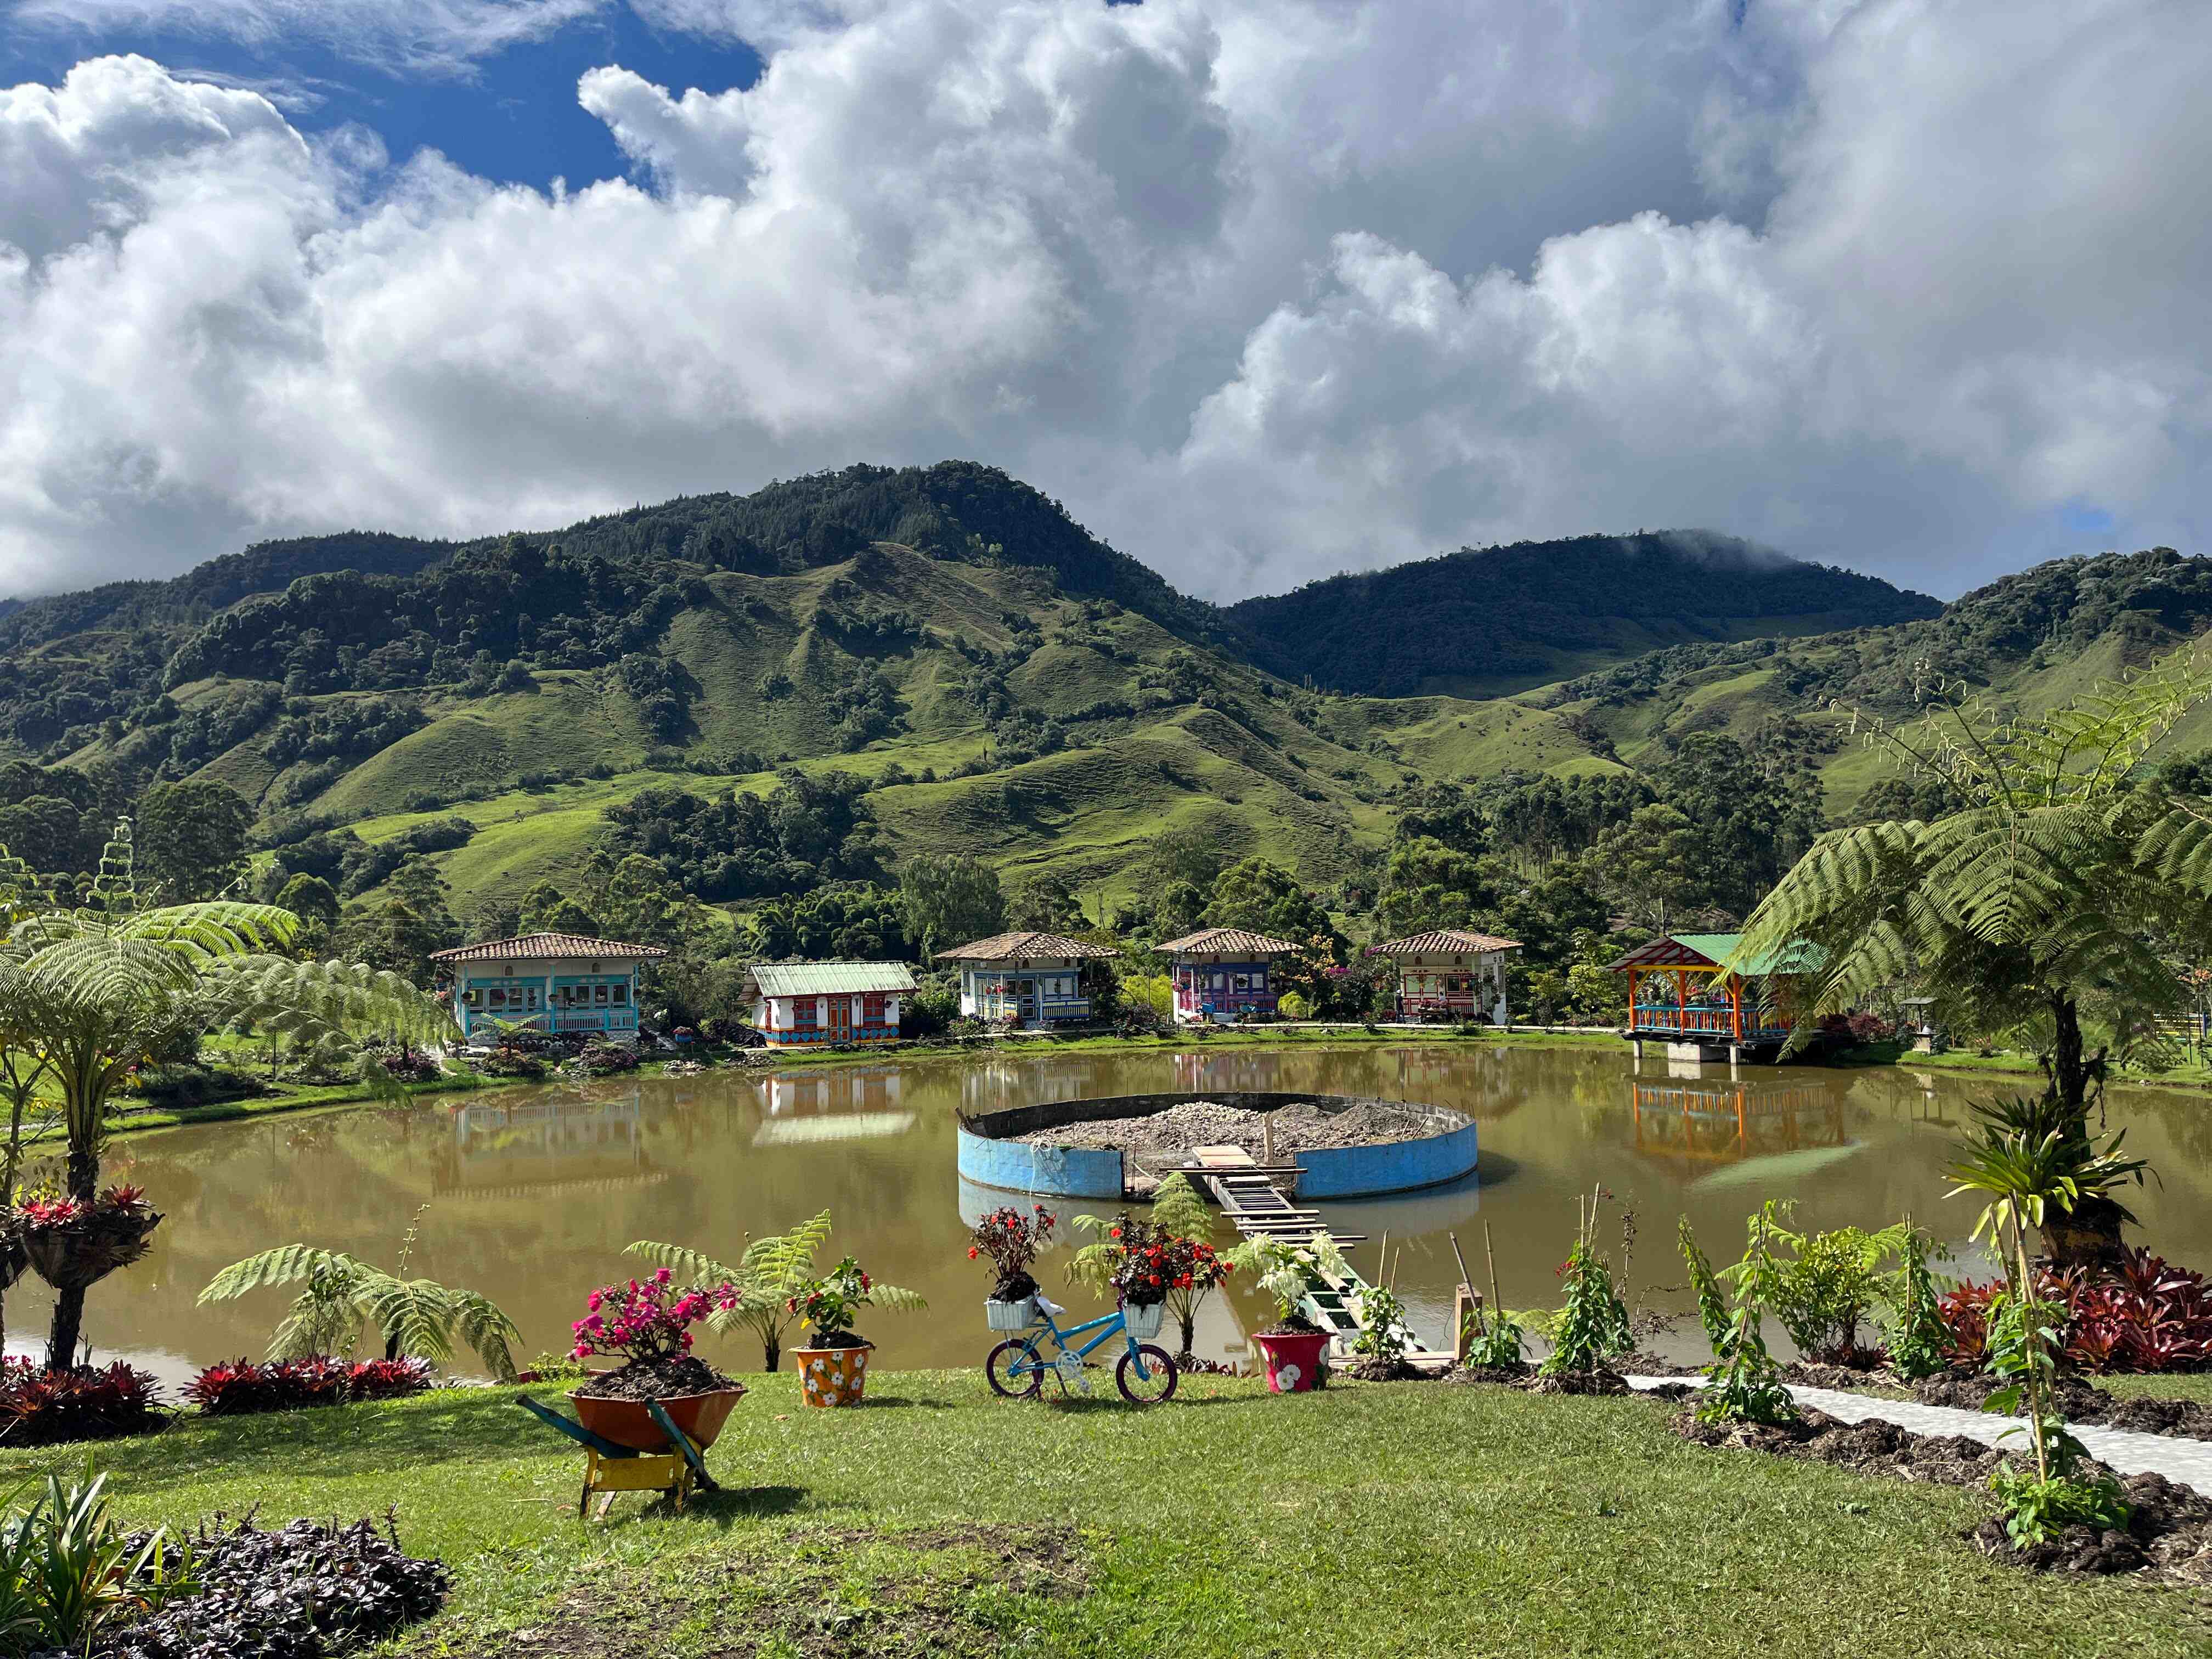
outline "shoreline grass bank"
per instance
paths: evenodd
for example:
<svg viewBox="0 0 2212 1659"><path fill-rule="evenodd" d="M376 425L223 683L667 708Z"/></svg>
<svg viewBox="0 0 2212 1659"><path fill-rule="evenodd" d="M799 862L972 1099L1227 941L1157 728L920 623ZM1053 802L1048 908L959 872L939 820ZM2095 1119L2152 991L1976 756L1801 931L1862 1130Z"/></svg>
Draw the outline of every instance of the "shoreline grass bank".
<svg viewBox="0 0 2212 1659"><path fill-rule="evenodd" d="M526 1419L507 1389L454 1390L400 1401L182 1425L161 1436L97 1448L124 1520L183 1523L259 1506L259 1522L380 1514L392 1504L408 1552L441 1556L457 1574L447 1612L378 1652L552 1659L702 1659L705 1655L1291 1655L1864 1656L2193 1654L2212 1643L2212 1618L2180 1592L2023 1573L1986 1560L1960 1534L1988 1509L1985 1496L1685 1443L1667 1428L1667 1403L1430 1384L1340 1385L1318 1395L1271 1398L1257 1381L1191 1377L1179 1402L1142 1413L1099 1398L1064 1406L997 1401L974 1371L878 1373L860 1410L807 1410L789 1374L756 1377L708 1461L725 1492L699 1497L684 1514L628 1497L603 1523L574 1518L581 1455ZM13 1479L82 1468L85 1447L0 1455Z"/></svg>

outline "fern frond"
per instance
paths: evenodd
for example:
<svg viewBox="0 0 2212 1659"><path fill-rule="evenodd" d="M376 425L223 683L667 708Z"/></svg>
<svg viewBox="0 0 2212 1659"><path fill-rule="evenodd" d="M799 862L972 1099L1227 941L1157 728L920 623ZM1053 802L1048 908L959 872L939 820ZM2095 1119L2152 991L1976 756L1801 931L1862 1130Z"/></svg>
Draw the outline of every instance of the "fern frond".
<svg viewBox="0 0 2212 1659"><path fill-rule="evenodd" d="M349 1255L300 1243L292 1243L274 1248L234 1263L220 1271L199 1293L196 1304L233 1300L261 1288L297 1283L323 1273L354 1279L375 1271Z"/></svg>

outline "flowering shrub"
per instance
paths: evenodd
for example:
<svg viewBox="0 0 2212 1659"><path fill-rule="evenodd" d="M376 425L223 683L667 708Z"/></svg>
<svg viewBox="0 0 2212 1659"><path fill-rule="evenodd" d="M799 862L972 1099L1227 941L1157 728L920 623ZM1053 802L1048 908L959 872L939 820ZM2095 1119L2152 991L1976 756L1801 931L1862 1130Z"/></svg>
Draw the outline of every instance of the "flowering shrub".
<svg viewBox="0 0 2212 1659"><path fill-rule="evenodd" d="M619 1355L631 1362L662 1359L690 1351L693 1342L692 1326L715 1310L735 1308L740 1292L732 1283L678 1291L672 1285L672 1272L664 1266L646 1281L629 1280L625 1285L609 1285L589 1293L586 1316L571 1325L577 1340L571 1353L574 1358Z"/></svg>
<svg viewBox="0 0 2212 1659"><path fill-rule="evenodd" d="M1029 1270L1050 1240L1058 1218L1040 1203L1026 1212L1008 1206L988 1213L972 1228L969 1259L988 1256L998 1273L991 1297L1003 1301L1018 1301L1036 1293L1037 1285Z"/></svg>
<svg viewBox="0 0 2212 1659"><path fill-rule="evenodd" d="M1877 1014L1862 1012L1849 1014L1833 1013L1822 1018L1821 1030L1824 1041L1832 1048L1859 1047L1887 1040L1895 1034L1895 1022Z"/></svg>
<svg viewBox="0 0 2212 1659"><path fill-rule="evenodd" d="M87 1212L87 1206L74 1199L64 1197L48 1199L33 1197L26 1199L17 1207L19 1222L26 1230L33 1231L65 1225L80 1219Z"/></svg>
<svg viewBox="0 0 2212 1659"><path fill-rule="evenodd" d="M17 1447L150 1432L161 1424L156 1377L118 1361L103 1370L47 1371L27 1359L11 1359L0 1365L0 1443Z"/></svg>
<svg viewBox="0 0 2212 1659"><path fill-rule="evenodd" d="M816 1334L818 1346L854 1346L857 1341L851 1331L860 1307L872 1304L873 1281L848 1255L826 1274L806 1285L788 1301L788 1306Z"/></svg>
<svg viewBox="0 0 2212 1659"><path fill-rule="evenodd" d="M184 1390L185 1399L207 1415L240 1415L404 1396L427 1390L432 1376L429 1361L421 1358L375 1359L356 1363L320 1355L288 1361L258 1363L245 1359L220 1363L204 1369Z"/></svg>
<svg viewBox="0 0 2212 1659"><path fill-rule="evenodd" d="M2138 1248L2110 1269L2078 1268L2037 1274L2036 1299L2063 1307L2063 1352L2067 1363L2088 1371L2146 1372L2212 1367L2212 1287L2200 1273L2176 1267ZM2002 1280L1961 1283L1943 1294L1939 1304L1949 1356L1954 1364L1978 1365L1986 1360L1991 1304L2004 1288Z"/></svg>

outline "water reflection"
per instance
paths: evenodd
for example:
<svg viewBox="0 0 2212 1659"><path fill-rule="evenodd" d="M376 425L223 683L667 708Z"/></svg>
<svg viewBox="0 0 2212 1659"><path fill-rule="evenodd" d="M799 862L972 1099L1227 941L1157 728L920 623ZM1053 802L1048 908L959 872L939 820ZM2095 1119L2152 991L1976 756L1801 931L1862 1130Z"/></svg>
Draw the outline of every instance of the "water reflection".
<svg viewBox="0 0 2212 1659"><path fill-rule="evenodd" d="M1449 1234L1482 1276L1486 1228L1509 1305L1553 1302L1578 1193L1601 1182L1637 1219L1631 1286L1647 1304L1686 1309L1671 1235L1684 1213L1715 1257L1735 1255L1747 1212L1765 1197L1796 1199L1800 1225L1877 1224L1908 1213L1962 1248L1972 1206L1944 1199L1943 1150L1972 1102L2017 1085L1932 1072L1708 1067L1686 1077L1614 1049L1412 1045L1268 1052L1198 1047L1179 1054L1045 1055L709 1073L687 1079L514 1091L307 1119L209 1126L118 1146L112 1174L147 1186L169 1215L145 1262L93 1291L88 1327L104 1350L173 1357L168 1369L260 1351L283 1297L197 1310L194 1295L228 1261L279 1242L306 1239L392 1264L410 1221L422 1212L414 1271L485 1291L518 1318L533 1350L561 1341L586 1289L632 1267L621 1247L641 1237L681 1241L726 1257L825 1206L837 1217L832 1246L931 1298L931 1312L868 1321L887 1365L974 1364L989 1345L977 1309L985 1274L964 1256L967 1224L999 1196L961 1187L954 1164L954 1117L1035 1100L1166 1090L1312 1090L1438 1103L1481 1121L1482 1178L1430 1192L1323 1206L1337 1231L1365 1236L1352 1259L1371 1275L1388 1232L1401 1291L1425 1340L1443 1339L1455 1279ZM2116 1091L2107 1113L2162 1178L2130 1200L2154 1249L2199 1264L2212 1257L2205 1170L2212 1165L2212 1101L2190 1093ZM46 1292L27 1280L8 1297L17 1347L44 1327ZM1225 1304L1207 1340L1225 1341L1260 1310L1242 1297ZM732 1340L714 1357L750 1369L759 1354Z"/></svg>

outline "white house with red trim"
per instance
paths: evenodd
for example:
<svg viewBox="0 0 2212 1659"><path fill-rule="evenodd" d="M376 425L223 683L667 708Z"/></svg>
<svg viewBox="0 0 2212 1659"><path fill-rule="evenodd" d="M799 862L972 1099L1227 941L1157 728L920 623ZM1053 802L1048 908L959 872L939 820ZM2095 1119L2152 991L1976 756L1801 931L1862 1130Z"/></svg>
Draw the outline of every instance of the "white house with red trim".
<svg viewBox="0 0 2212 1659"><path fill-rule="evenodd" d="M629 1043L638 1039L640 978L643 966L668 954L659 947L564 933L544 933L446 949L430 955L465 1039L494 1034L488 1019L552 1033L586 1033Z"/></svg>
<svg viewBox="0 0 2212 1659"><path fill-rule="evenodd" d="M1399 1020L1486 1018L1502 1027L1508 1020L1506 976L1509 954L1522 947L1518 941L1465 930L1441 929L1396 939L1373 947L1371 954L1394 962L1399 973L1395 1006Z"/></svg>
<svg viewBox="0 0 2212 1659"><path fill-rule="evenodd" d="M851 961L755 964L749 971L754 1024L772 1048L793 1048L873 1045L896 1042L900 1033L901 1000L917 988L910 969L903 963Z"/></svg>

